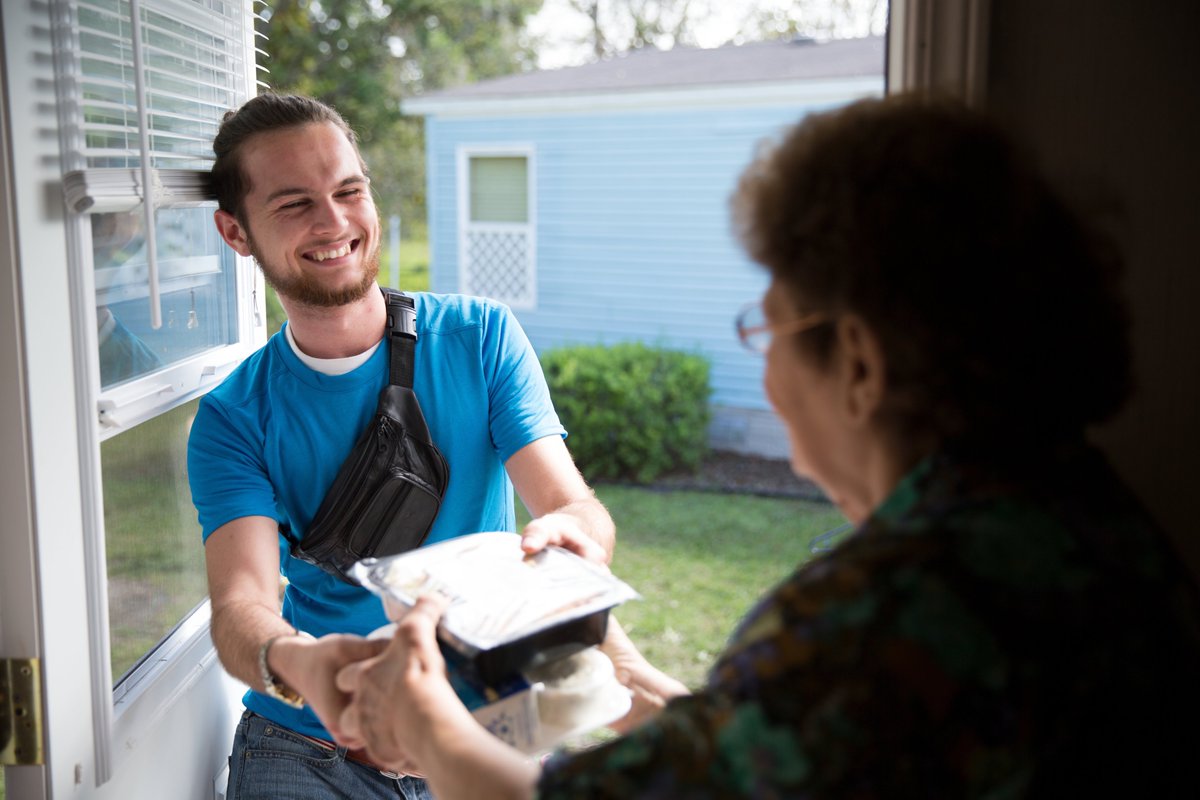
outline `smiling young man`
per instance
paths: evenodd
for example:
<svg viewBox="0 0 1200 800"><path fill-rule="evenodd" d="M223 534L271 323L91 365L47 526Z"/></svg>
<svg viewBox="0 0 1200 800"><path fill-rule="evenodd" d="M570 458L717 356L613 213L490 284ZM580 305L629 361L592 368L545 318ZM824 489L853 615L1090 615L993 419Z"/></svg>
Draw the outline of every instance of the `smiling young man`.
<svg viewBox="0 0 1200 800"><path fill-rule="evenodd" d="M420 776L382 770L362 754L333 745L338 717L347 700L333 685L337 669L368 654L362 636L386 623L378 598L290 555L281 525L301 539L346 456L371 418L389 373L385 299L376 283L380 248L379 219L354 133L335 110L307 97L267 94L228 114L216 138L212 184L220 205L214 223L232 250L256 260L289 316L285 328L201 401L190 435L188 458L190 481L204 536L212 610L212 636L227 671L250 686L231 757L228 798L428 797ZM579 474L567 450L536 355L507 307L478 297L414 294L417 334L414 387L434 440L448 462L451 477L428 543L485 530L514 529L513 487L535 519L523 531L529 550L560 541L582 542L601 560L612 552L613 522ZM279 573L288 580L280 607Z"/></svg>

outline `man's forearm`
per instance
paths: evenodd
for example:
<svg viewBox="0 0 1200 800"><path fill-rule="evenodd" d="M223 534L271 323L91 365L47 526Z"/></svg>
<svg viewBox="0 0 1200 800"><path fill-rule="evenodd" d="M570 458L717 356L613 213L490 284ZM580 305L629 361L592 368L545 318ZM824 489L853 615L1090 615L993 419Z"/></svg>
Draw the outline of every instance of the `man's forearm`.
<svg viewBox="0 0 1200 800"><path fill-rule="evenodd" d="M262 644L270 638L295 634L295 629L281 617L277 611L261 604L249 602L240 602L222 606L212 612L211 633L220 661L229 674L258 691L264 691L258 659Z"/></svg>
<svg viewBox="0 0 1200 800"><path fill-rule="evenodd" d="M650 664L636 647L614 615L610 614L605 638L599 647L612 662L618 680L632 692L632 705L627 715L609 726L619 733L628 732L641 723L657 715L672 698L689 694L689 690L684 684Z"/></svg>
<svg viewBox="0 0 1200 800"><path fill-rule="evenodd" d="M607 511L599 501L595 497L568 502L532 519L522 532L522 547L528 552L536 552L549 545L561 546L584 558L598 563L607 564L611 562L615 540L615 527Z"/></svg>
<svg viewBox="0 0 1200 800"><path fill-rule="evenodd" d="M374 655L378 649L376 643L359 636L331 633L317 639L305 633L300 634L273 609L262 603L243 601L222 606L213 616L213 638L222 662L228 672L257 691L265 692L259 656L265 643L271 643L266 653L267 668L272 676L301 698L325 726L333 740L338 740L340 715L349 698L335 688L335 677L338 671L348 664Z"/></svg>
<svg viewBox="0 0 1200 800"><path fill-rule="evenodd" d="M515 489L534 518L523 532L528 550L532 551L548 544L562 544L574 550L593 550L579 554L606 562L611 559L615 541L615 527L607 511L584 481L560 436L546 436L527 445L509 458L505 465ZM594 544L603 551L603 557L587 544Z"/></svg>

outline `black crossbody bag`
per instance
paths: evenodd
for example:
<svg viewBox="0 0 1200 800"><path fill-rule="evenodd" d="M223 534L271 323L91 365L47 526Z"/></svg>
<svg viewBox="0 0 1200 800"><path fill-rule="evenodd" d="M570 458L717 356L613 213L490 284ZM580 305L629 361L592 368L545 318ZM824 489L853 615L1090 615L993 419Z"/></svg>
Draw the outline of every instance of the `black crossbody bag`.
<svg viewBox="0 0 1200 800"><path fill-rule="evenodd" d="M425 540L439 510L449 478L449 467L431 437L417 398L412 389L416 338L414 300L395 290L383 289L387 304L387 328L390 362L389 385L382 390L374 417L339 470L302 540L297 540L285 524L280 531L289 542L291 554L322 569L348 583L358 583L347 575L352 565L362 558L396 555L419 547Z"/></svg>

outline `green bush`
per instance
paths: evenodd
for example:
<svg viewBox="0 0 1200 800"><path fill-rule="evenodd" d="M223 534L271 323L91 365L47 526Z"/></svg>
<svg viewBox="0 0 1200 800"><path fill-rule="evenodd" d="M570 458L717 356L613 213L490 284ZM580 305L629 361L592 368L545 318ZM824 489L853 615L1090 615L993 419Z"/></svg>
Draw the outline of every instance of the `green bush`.
<svg viewBox="0 0 1200 800"><path fill-rule="evenodd" d="M706 452L709 417L709 364L703 356L632 343L624 343L609 347L597 345L571 346L545 352L541 360L558 414L569 433L567 444L578 466L588 479L622 479L645 483L670 470L696 470Z"/></svg>

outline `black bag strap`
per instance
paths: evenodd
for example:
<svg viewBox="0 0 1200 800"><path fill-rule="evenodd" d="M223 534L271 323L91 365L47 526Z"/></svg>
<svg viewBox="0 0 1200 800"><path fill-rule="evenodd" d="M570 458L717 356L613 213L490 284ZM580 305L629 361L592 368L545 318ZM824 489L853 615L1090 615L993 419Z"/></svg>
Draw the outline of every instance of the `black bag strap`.
<svg viewBox="0 0 1200 800"><path fill-rule="evenodd" d="M413 384L415 357L415 346L417 338L415 324L416 319L415 304L412 298L397 290L381 287L387 305L387 323L386 327L390 351L389 384L411 389ZM290 525L285 522L280 524L279 531L293 547L300 544L300 540L292 533ZM424 420L417 403L416 415L424 427ZM388 394L386 390L380 397L381 409ZM429 439L427 430L423 439ZM415 405L415 394L412 398Z"/></svg>
<svg viewBox="0 0 1200 800"><path fill-rule="evenodd" d="M412 389L413 383L415 358L414 353L417 338L415 324L416 319L415 306L412 298L397 290L382 288L387 306L387 329L390 351L390 366L389 383L395 385Z"/></svg>

